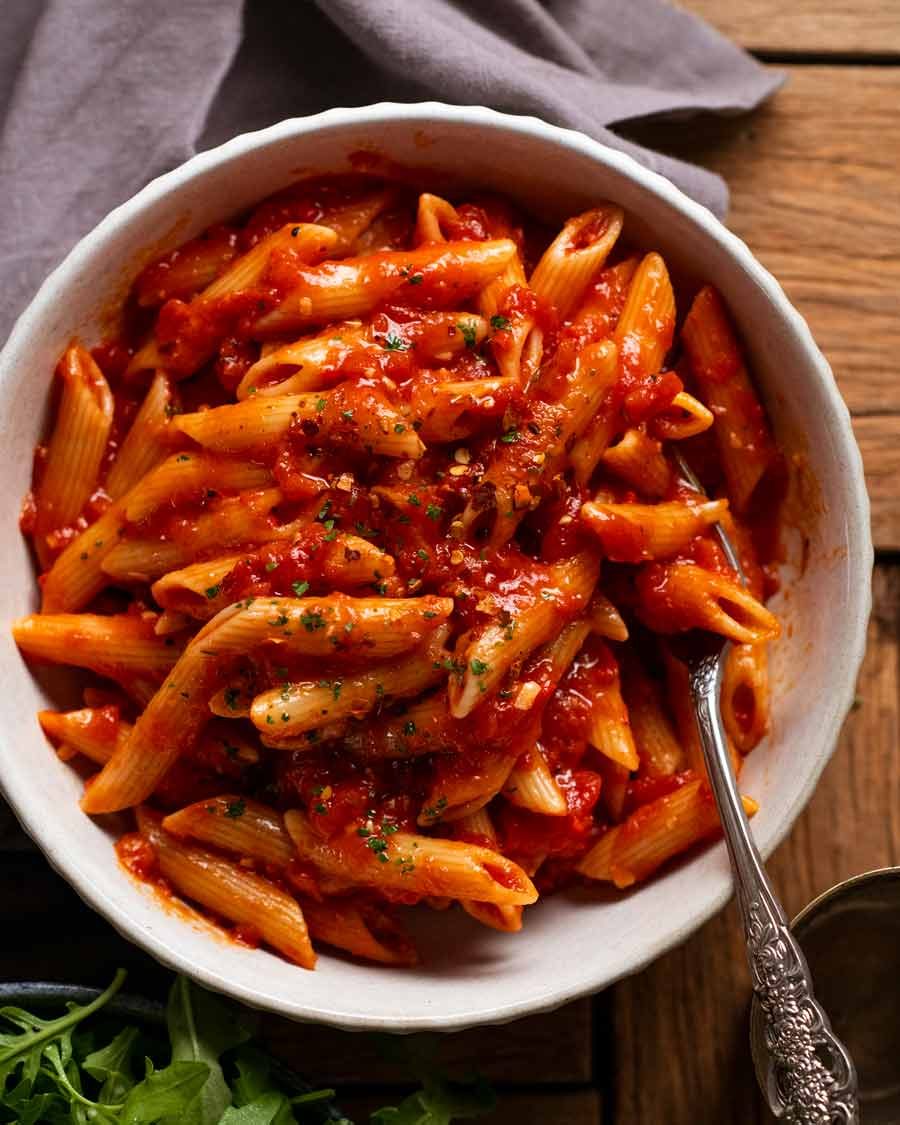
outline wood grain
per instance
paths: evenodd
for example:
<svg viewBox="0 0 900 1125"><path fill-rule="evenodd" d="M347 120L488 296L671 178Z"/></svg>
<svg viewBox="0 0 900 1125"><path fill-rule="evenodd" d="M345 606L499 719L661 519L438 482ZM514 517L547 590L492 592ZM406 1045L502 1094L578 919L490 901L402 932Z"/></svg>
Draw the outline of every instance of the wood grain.
<svg viewBox="0 0 900 1125"><path fill-rule="evenodd" d="M771 1120L756 1091L747 1042L749 983L736 909L732 904L690 940L614 990L614 1033L617 1046L616 1085L612 1108L616 1125L639 1125L656 1120L671 1125L760 1125ZM898 646L900 642L900 569L877 567L874 582L874 607L867 654L860 679L859 705L849 716L837 751L825 771L811 803L768 866L791 916L820 892L851 874L900 862L900 723L898 716Z"/></svg>
<svg viewBox="0 0 900 1125"><path fill-rule="evenodd" d="M265 1036L273 1052L282 1056L287 1062L316 1074L323 1083L338 1085L401 1082L410 1072L410 1059L423 1052L450 1073L475 1067L494 1083L535 1082L574 1085L592 1080L591 1001L586 999L572 1003L555 1012L526 1018L499 1027L481 1028L438 1036L413 1036L406 1038L367 1036L325 1028L317 1029L316 1035L298 1045L296 1025L285 1020L267 1019Z"/></svg>
<svg viewBox="0 0 900 1125"><path fill-rule="evenodd" d="M854 428L866 471L866 477L872 512L872 533L877 551L900 551L900 416L883 414L854 418Z"/></svg>
<svg viewBox="0 0 900 1125"><path fill-rule="evenodd" d="M823 53L872 55L900 54L900 16L895 0L754 0L679 0L679 6L701 16L724 34L747 48L758 52Z"/></svg>
<svg viewBox="0 0 900 1125"><path fill-rule="evenodd" d="M900 193L896 189L897 162L900 151L900 67L787 67L788 83L768 104L746 119L702 118L683 129L657 124L630 131L631 136L720 172L730 185L732 204L728 223L779 281L809 324L817 341L830 361L846 401L855 414L900 413L900 389L896 357L900 351Z"/></svg>
<svg viewBox="0 0 900 1125"><path fill-rule="evenodd" d="M478 1119L480 1125L602 1125L601 1102L599 1093L595 1090L557 1091L514 1091L500 1090L498 1108L489 1115ZM341 1108L355 1121L361 1123L368 1121L368 1115L375 1109L387 1104L393 1104L404 1095L392 1092L386 1095L380 1093L350 1094L340 1099Z"/></svg>

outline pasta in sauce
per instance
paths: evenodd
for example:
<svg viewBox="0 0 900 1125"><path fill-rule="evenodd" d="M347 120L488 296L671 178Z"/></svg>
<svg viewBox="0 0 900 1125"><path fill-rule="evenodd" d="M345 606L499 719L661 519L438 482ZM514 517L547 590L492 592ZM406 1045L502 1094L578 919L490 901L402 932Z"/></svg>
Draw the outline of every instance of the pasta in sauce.
<svg viewBox="0 0 900 1125"><path fill-rule="evenodd" d="M457 200L361 176L303 181L165 255L139 274L123 312L121 334L90 350L73 340L57 368L62 391L51 437L39 450L22 520L41 566L42 611L14 624L15 640L29 658L78 666L101 677L78 710L39 716L60 757L86 766L83 808L89 815L134 809L134 828L117 845L126 868L307 968L320 942L382 964L411 964L417 954L401 923L403 905L459 903L477 921L512 932L539 895L584 880L629 886L718 829L672 636L700 626L734 641L722 698L736 765L767 731L767 647L780 631L764 600L773 588L770 526L784 469L721 298L708 285L692 295L676 331L676 292L662 256L631 246L622 209L602 201L552 235L496 195ZM729 568L712 531L723 521L739 546L747 589ZM681 482L668 451L676 441L709 490L703 497Z"/></svg>

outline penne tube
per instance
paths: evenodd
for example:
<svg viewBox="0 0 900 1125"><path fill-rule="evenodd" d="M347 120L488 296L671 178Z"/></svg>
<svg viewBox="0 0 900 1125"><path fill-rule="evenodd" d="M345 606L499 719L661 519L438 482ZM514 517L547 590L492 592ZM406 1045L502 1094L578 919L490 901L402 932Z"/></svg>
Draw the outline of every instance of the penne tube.
<svg viewBox="0 0 900 1125"><path fill-rule="evenodd" d="M666 564L648 564L639 571L636 580L638 599L637 615L651 628L660 633L675 633L697 628L717 633L739 643L755 643L775 639L780 633L780 626L776 617L734 578L708 570L691 563L677 562Z"/></svg>
<svg viewBox="0 0 900 1125"><path fill-rule="evenodd" d="M134 283L134 292L139 308L159 307L171 298L186 300L195 296L219 276L238 254L236 233L233 227L221 225L207 231L153 262L143 270Z"/></svg>
<svg viewBox="0 0 900 1125"><path fill-rule="evenodd" d="M608 758L630 772L638 768L639 758L631 727L631 717L622 695L618 665L605 643L599 642L605 656L608 673L604 681L596 684L591 698L587 737L591 745Z"/></svg>
<svg viewBox="0 0 900 1125"><path fill-rule="evenodd" d="M625 303L617 323L614 336L620 363L620 374L631 378L652 376L659 372L672 343L675 321L675 302L671 282L663 259L656 252L645 256L634 273ZM623 427L620 412L611 408L598 411L573 448L571 458L577 483L583 485L588 482L605 451Z"/></svg>
<svg viewBox="0 0 900 1125"><path fill-rule="evenodd" d="M730 740L741 754L748 754L767 733L769 712L769 684L767 646L763 644L733 646L726 659L721 695L722 715Z"/></svg>
<svg viewBox="0 0 900 1125"><path fill-rule="evenodd" d="M639 264L637 257L630 257L603 269L584 295L572 318L574 326L584 326L590 323L599 335L607 335L614 332L626 302L631 282Z"/></svg>
<svg viewBox="0 0 900 1125"><path fill-rule="evenodd" d="M45 736L58 744L65 744L73 753L80 753L99 765L104 765L111 757L118 743L130 734L131 726L119 718L119 707L112 705L98 707L88 707L67 712L45 710L38 713L38 719Z"/></svg>
<svg viewBox="0 0 900 1125"><path fill-rule="evenodd" d="M312 427L312 433L339 438L345 444L383 456L418 459L424 451L424 446L414 430L384 399L371 394L365 398L366 411L345 410L347 399L324 391L315 394L267 396L253 396L235 405L227 405L177 417L174 421L175 427L205 448L222 453L264 453L277 447L286 437L292 426Z"/></svg>
<svg viewBox="0 0 900 1125"><path fill-rule="evenodd" d="M538 743L534 748L521 756L511 772L503 789L503 795L511 804L548 816L564 816L569 812L565 797L557 784Z"/></svg>
<svg viewBox="0 0 900 1125"><path fill-rule="evenodd" d="M449 241L442 228L444 224L458 222L458 214L455 207L442 197L428 192L423 192L419 196L413 240L416 246Z"/></svg>
<svg viewBox="0 0 900 1125"><path fill-rule="evenodd" d="M48 444L46 462L41 480L35 494L34 544L42 567L46 567L52 555L48 538L51 533L74 524L97 486L100 466L106 447L113 419L113 398L105 379L89 352L74 342L67 349L57 368L57 374L62 383L62 391L54 428Z"/></svg>
<svg viewBox="0 0 900 1125"><path fill-rule="evenodd" d="M728 486L728 494L737 513L744 513L759 483L778 456L765 415L745 366L738 342L720 297L714 288L706 285L697 295L689 311L682 330L682 342L699 395L716 419L713 430Z"/></svg>
<svg viewBox="0 0 900 1125"><path fill-rule="evenodd" d="M619 823L623 818L628 789L632 773L625 767L605 756L600 758L597 764L602 780L601 801L608 816L615 823Z"/></svg>
<svg viewBox="0 0 900 1125"><path fill-rule="evenodd" d="M124 440L119 448L106 479L105 490L114 501L120 499L165 458L167 451L166 437L169 426L173 400L170 382L164 371L157 371Z"/></svg>
<svg viewBox="0 0 900 1125"><path fill-rule="evenodd" d="M673 483L673 471L662 450L662 443L651 437L642 429L633 427L625 431L619 440L605 450L600 459L602 466L642 495L654 500L662 499L670 493Z"/></svg>
<svg viewBox="0 0 900 1125"><path fill-rule="evenodd" d="M407 935L394 916L378 903L357 902L345 897L330 897L322 902L306 899L303 904L303 911L310 933L315 940L373 962L398 966L410 966L418 963L418 956L412 939Z"/></svg>
<svg viewBox="0 0 900 1125"><path fill-rule="evenodd" d="M237 794L232 794L201 800L165 817L161 824L165 831L176 837L208 844L238 857L244 857L280 868L286 867L296 855L295 848L284 826L281 814L266 805Z"/></svg>
<svg viewBox="0 0 900 1125"><path fill-rule="evenodd" d="M713 413L693 396L683 390L675 395L667 409L652 418L652 428L663 439L668 441L685 440L709 429L713 424Z"/></svg>
<svg viewBox="0 0 900 1125"><path fill-rule="evenodd" d="M326 225L307 223L287 223L278 230L260 240L253 248L239 257L214 281L201 293L201 299L207 302L218 300L231 294L255 287L262 280L268 268L274 251L288 250L301 262L312 263L320 260L336 247L339 240L337 233Z"/></svg>
<svg viewBox="0 0 900 1125"><path fill-rule="evenodd" d="M604 595L595 591L588 613L588 619L591 631L602 637L619 642L623 642L628 639L628 629L618 610Z"/></svg>
<svg viewBox="0 0 900 1125"><path fill-rule="evenodd" d="M480 242L457 241L405 251L387 251L299 270L299 283L277 308L261 317L255 325L254 334L261 339L268 339L315 323L364 315L390 299L401 300L405 303L421 304L425 299L443 304L456 303L477 291L503 270L516 253L516 244L507 238Z"/></svg>
<svg viewBox="0 0 900 1125"><path fill-rule="evenodd" d="M518 378L502 377L488 377L483 379L460 381L451 380L433 383L420 383L413 388L412 408L418 424L418 433L426 442L448 442L469 436L476 427L480 419L496 416L511 392L518 388Z"/></svg>
<svg viewBox="0 0 900 1125"><path fill-rule="evenodd" d="M399 714L386 716L377 720L351 724L343 734L343 746L350 754L363 760L394 759L407 759L416 756L457 749L454 721L450 715L445 692L439 691L414 701Z"/></svg>
<svg viewBox="0 0 900 1125"><path fill-rule="evenodd" d="M570 449L595 415L616 377L617 350L612 340L586 346L578 355L574 368L568 373L558 401L553 404L534 405L535 415L524 425L514 427L501 436L475 496L469 502L461 517L464 530L469 531L486 510L493 513L493 524L487 542L489 546L497 548L510 540L525 514L539 502L545 483L554 479L565 469Z"/></svg>
<svg viewBox="0 0 900 1125"><path fill-rule="evenodd" d="M479 629L470 637L465 637L457 652L462 665L461 674L452 674L448 687L451 714L457 718L465 717L486 697L495 691L511 666L522 660L559 630L562 615L575 615L586 606L598 577L599 563L589 555L585 553L550 568L550 583L535 598L532 604L519 610L517 617L511 622L492 621Z"/></svg>
<svg viewBox="0 0 900 1125"><path fill-rule="evenodd" d="M211 852L183 842L172 836L163 829L155 813L142 808L137 811L139 830L152 846L161 874L179 893L233 923L252 927L266 944L300 966L312 970L316 959L300 907L296 900L274 884L235 862L227 860Z"/></svg>
<svg viewBox="0 0 900 1125"><path fill-rule="evenodd" d="M544 253L531 275L530 288L542 299L554 307L561 321L567 319L582 299L592 279L602 267L621 231L624 219L623 210L612 204L605 204L568 220L560 233Z"/></svg>
<svg viewBox="0 0 900 1125"><path fill-rule="evenodd" d="M419 694L446 677L442 664L446 655L443 646L449 632L449 626L442 626L433 633L425 646L391 665L376 667L354 676L297 683L287 683L262 693L254 698L250 713L251 722L266 736L268 744L351 718L359 719L381 704Z"/></svg>
<svg viewBox="0 0 900 1125"><path fill-rule="evenodd" d="M361 836L352 827L326 840L316 834L302 812L293 809L285 814L285 823L300 857L325 874L341 878L354 885L370 886L378 890L403 891L424 896L445 896L455 899L473 899L507 905L525 905L536 901L537 893L527 875L514 863L498 853L475 845L400 831L384 836L373 829L369 836Z"/></svg>
<svg viewBox="0 0 900 1125"><path fill-rule="evenodd" d="M181 569L169 572L153 584L152 593L158 604L200 620L208 620L233 600L228 594L225 579L240 561L264 560L267 572L278 570L280 549L270 545L248 553L228 555L222 558L191 564ZM306 571L315 582L342 592L351 592L393 576L395 569L395 560L368 540L356 535L340 533L321 542L314 554L316 568ZM284 540L286 557L294 568L291 573L296 573L296 560L291 557L292 545L280 534L274 542ZM302 582L299 576L291 582L296 587Z"/></svg>
<svg viewBox="0 0 900 1125"><path fill-rule="evenodd" d="M460 903L467 914L488 927L503 932L517 932L521 930L523 907L519 905L499 905L494 903L464 900ZM497 835L488 811L483 808L457 821L454 826L457 839L477 840L487 847L497 848Z"/></svg>
<svg viewBox="0 0 900 1125"><path fill-rule="evenodd" d="M120 541L127 525L122 501L115 503L98 519L72 541L56 559L44 578L41 609L43 613L70 613L82 609L109 584L110 578L103 569L104 560Z"/></svg>
<svg viewBox="0 0 900 1125"><path fill-rule="evenodd" d="M481 753L477 759L477 764L467 761L466 765L470 767L464 772L452 772L438 777L424 798L417 820L418 824L426 827L441 823L449 823L463 818L485 807L505 786L518 757L517 751L503 750Z"/></svg>
<svg viewBox="0 0 900 1125"><path fill-rule="evenodd" d="M145 538L124 535L102 561L101 567L108 579L123 582L153 582L166 573L185 567L200 555L220 549L292 539L303 524L300 520L287 524L278 524L272 512L283 500L280 489L263 489L211 501L203 513L192 522L189 535L168 539L152 536Z"/></svg>
<svg viewBox="0 0 900 1125"><path fill-rule="evenodd" d="M697 780L681 786L672 793L641 807L621 824L609 829L577 865L577 871L591 879L610 881L622 889L646 878L667 860L720 831L720 824L713 796L706 782ZM753 816L758 806L751 798L743 797L746 815Z"/></svg>
<svg viewBox="0 0 900 1125"><path fill-rule="evenodd" d="M605 556L614 562L629 563L669 558L686 549L693 539L724 518L727 508L727 500L703 501L699 500L673 501L650 505L635 503L625 504L586 502L578 512L583 522L599 540Z"/></svg>
<svg viewBox="0 0 900 1125"><path fill-rule="evenodd" d="M39 614L19 619L12 626L13 636L20 649L31 658L52 663L82 667L117 680L132 674L144 673L150 677L163 676L179 659L179 646L154 635L153 621L131 614L104 616L92 614Z"/></svg>
<svg viewBox="0 0 900 1125"><path fill-rule="evenodd" d="M139 523L162 506L205 497L211 492L216 494L265 488L272 483L272 474L268 469L248 461L238 461L212 454L193 452L181 452L171 456L140 480L125 499L124 510L129 523Z"/></svg>
<svg viewBox="0 0 900 1125"><path fill-rule="evenodd" d="M237 390L237 399L244 400L252 394L267 396L291 394L327 387L348 363L353 370L368 369L375 378L379 375L385 352L412 352L418 364L424 366L450 362L461 354L478 348L488 334L488 323L484 318L468 312L446 312L425 312L416 320L396 323L388 318L376 318L366 326L356 320L330 328L314 336L266 349L260 359L248 369Z"/></svg>
<svg viewBox="0 0 900 1125"><path fill-rule="evenodd" d="M390 207L397 197L395 189L391 187L385 187L327 211L320 221L325 226L334 231L337 236L337 241L330 256L337 257L348 253L354 248L357 241L370 227L377 217Z"/></svg>
<svg viewBox="0 0 900 1125"><path fill-rule="evenodd" d="M623 690L642 774L652 777L666 776L681 772L688 768L689 764L685 750L677 737L672 725L663 708L661 696L657 686L633 660L627 667Z"/></svg>

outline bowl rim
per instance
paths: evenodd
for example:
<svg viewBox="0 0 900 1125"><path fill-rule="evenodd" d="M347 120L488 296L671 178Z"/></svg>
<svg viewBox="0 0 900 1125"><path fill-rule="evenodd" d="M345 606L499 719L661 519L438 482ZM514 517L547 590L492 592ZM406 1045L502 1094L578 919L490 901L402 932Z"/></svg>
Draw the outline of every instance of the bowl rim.
<svg viewBox="0 0 900 1125"><path fill-rule="evenodd" d="M0 386L10 356L20 350L58 292L78 277L94 243L140 216L143 210L163 199L170 190L259 148L330 128L370 126L399 122L411 126L454 124L503 132L572 149L648 190L715 241L763 291L772 307L791 331L822 384L846 470L847 490L855 502L846 512L847 542L846 571L867 581L848 584L847 618L853 622L852 642L845 651L847 678L821 736L822 751L811 765L807 779L762 849L765 858L781 843L808 802L824 768L836 749L839 732L853 701L856 681L866 648L866 627L871 610L871 573L874 557L862 458L852 430L849 411L839 391L829 364L815 343L807 323L790 302L778 281L758 262L744 241L725 227L706 207L688 197L674 184L628 155L574 130L552 125L534 116L503 113L481 105L465 106L439 102L399 103L386 101L359 107L336 107L314 115L286 119L262 129L243 133L155 178L86 233L48 276L16 322L0 355ZM686 939L723 907L732 895L730 876L677 928L656 931L646 943L624 953L614 973L595 974L586 966L576 984L551 988L481 1010L448 1015L434 1013L376 1017L334 1012L287 997L279 1003L221 975L214 969L214 957L198 959L134 925L127 911L108 893L85 878L68 849L55 849L41 842L46 830L24 788L10 782L0 755L0 777L5 795L26 832L38 845L47 860L91 907L103 915L119 932L167 966L244 1003L299 1020L317 1020L350 1030L418 1031L427 1029L452 1030L484 1024L504 1023L525 1015L552 1010L573 1000L597 992L634 973Z"/></svg>

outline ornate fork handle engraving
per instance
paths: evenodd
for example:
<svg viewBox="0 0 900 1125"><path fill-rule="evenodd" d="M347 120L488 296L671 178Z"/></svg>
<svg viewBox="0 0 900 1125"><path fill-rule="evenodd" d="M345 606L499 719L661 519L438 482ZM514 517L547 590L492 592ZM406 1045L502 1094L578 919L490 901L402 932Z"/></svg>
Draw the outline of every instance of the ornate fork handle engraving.
<svg viewBox="0 0 900 1125"><path fill-rule="evenodd" d="M776 915L763 901L757 899L744 904L743 909L751 975L764 1019L766 1046L769 1054L768 1095L771 1106L783 1106L781 1118L792 1125L805 1125L813 1122L825 1125L847 1125L858 1120L854 1094L854 1075L852 1063L843 1046L833 1033L826 1015L813 997L808 969L804 958L779 910Z"/></svg>
<svg viewBox="0 0 900 1125"><path fill-rule="evenodd" d="M815 1000L809 971L804 955L794 939L767 876L750 830L731 768L719 704L722 670L727 649L725 645L719 651L689 659L690 683L704 756L725 833L743 918L751 976L763 1016L768 1062L766 1097L775 1116L791 1125L849 1125L858 1121L855 1069L848 1053L831 1029L827 1016Z"/></svg>

